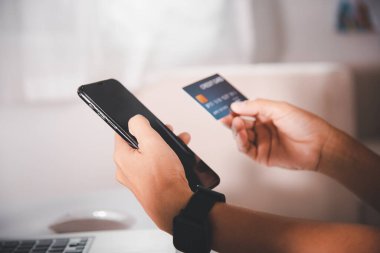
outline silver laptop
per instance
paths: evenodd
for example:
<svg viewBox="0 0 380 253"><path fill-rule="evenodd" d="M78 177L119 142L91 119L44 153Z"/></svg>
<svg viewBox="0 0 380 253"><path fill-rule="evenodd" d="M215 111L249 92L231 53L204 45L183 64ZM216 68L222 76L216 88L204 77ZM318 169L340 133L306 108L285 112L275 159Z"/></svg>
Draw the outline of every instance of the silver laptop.
<svg viewBox="0 0 380 253"><path fill-rule="evenodd" d="M19 239L6 238L0 239L0 253L27 253L88 253L140 253L144 252L159 253L174 253L176 251L172 243L172 237L166 233L156 229L151 229L147 230L126 230L110 231L79 233L71 233L65 234L34 237L35 238L17 238Z"/></svg>

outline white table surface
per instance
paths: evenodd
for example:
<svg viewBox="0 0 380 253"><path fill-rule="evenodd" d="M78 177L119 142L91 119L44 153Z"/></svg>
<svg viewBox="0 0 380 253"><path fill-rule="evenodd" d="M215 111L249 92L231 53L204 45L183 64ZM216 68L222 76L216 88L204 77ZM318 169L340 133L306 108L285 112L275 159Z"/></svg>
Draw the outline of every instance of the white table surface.
<svg viewBox="0 0 380 253"><path fill-rule="evenodd" d="M172 243L172 236L164 232L157 229L146 229L140 230L136 230L105 231L97 232L75 233L71 233L56 235L43 235L31 237L19 237L19 239L39 239L75 237L91 237L92 239L88 253L166 253L172 253L177 252Z"/></svg>
<svg viewBox="0 0 380 253"><path fill-rule="evenodd" d="M42 202L31 199L25 199L20 203L7 203L3 200L0 210L0 237L13 237L44 235L55 234L48 226L59 221L64 217L73 216L98 210L115 211L128 217L129 223L128 230L145 229L157 228L144 211L132 193L124 188L114 189L89 192L82 192L72 196L62 197Z"/></svg>

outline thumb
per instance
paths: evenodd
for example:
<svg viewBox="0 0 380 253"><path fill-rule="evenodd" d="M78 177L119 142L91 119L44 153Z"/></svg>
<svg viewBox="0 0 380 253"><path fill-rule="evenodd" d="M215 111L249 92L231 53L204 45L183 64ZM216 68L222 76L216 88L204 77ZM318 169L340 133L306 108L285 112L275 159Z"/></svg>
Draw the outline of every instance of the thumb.
<svg viewBox="0 0 380 253"><path fill-rule="evenodd" d="M134 116L128 121L128 127L131 134L135 136L139 144L139 148L144 147L148 141L151 141L160 138L159 134L152 128L148 120L143 116L139 114L138 114Z"/></svg>
<svg viewBox="0 0 380 253"><path fill-rule="evenodd" d="M240 102L236 102L231 105L231 109L234 113L245 116L263 116L266 118L275 118L279 117L284 114L287 110L288 105L286 103L275 101L263 99L258 99L254 100L247 100Z"/></svg>

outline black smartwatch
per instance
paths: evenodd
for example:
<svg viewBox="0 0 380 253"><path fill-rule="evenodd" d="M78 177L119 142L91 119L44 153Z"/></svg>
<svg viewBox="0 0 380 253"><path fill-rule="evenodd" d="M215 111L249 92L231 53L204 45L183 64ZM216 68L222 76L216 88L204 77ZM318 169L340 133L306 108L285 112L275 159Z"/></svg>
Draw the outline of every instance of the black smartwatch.
<svg viewBox="0 0 380 253"><path fill-rule="evenodd" d="M225 202L225 196L222 194L203 187L198 185L197 189L190 199L187 205L173 220L173 243L176 249L186 253L207 253L211 251L211 229L208 217L209 212L216 202Z"/></svg>

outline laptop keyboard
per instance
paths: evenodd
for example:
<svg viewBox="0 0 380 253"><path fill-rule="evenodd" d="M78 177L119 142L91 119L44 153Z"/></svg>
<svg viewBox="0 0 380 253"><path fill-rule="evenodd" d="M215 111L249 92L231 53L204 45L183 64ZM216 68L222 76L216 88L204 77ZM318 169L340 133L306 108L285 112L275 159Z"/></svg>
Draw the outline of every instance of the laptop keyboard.
<svg viewBox="0 0 380 253"><path fill-rule="evenodd" d="M27 240L0 240L0 253L82 253L87 252L91 239L90 237L74 237L70 238L59 238L49 239Z"/></svg>

